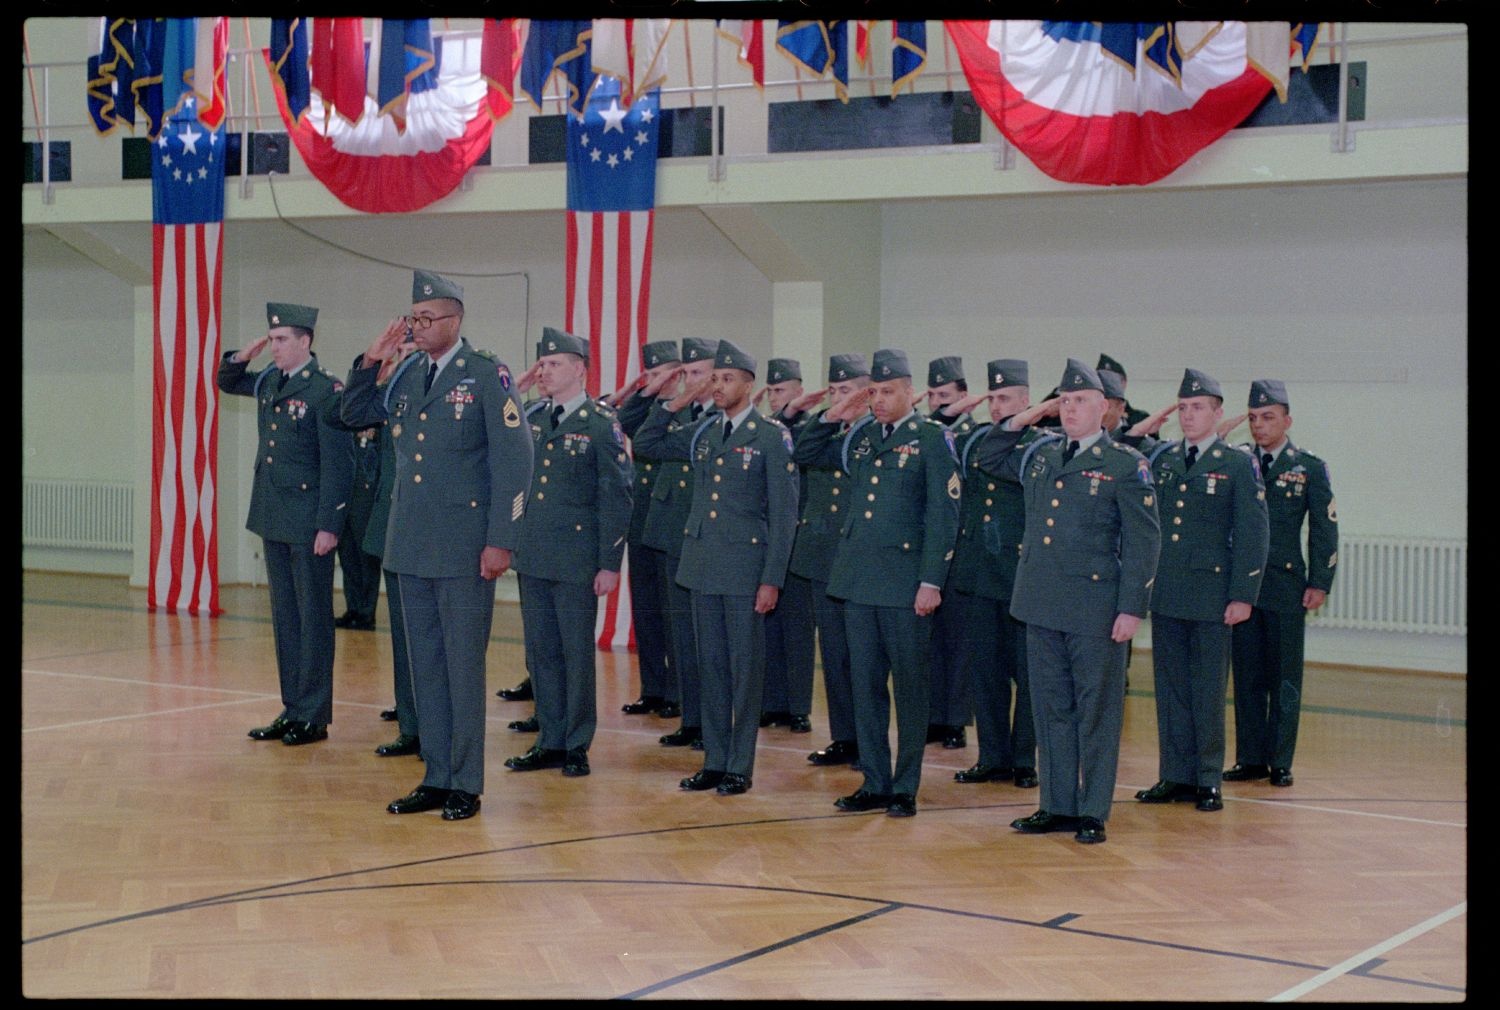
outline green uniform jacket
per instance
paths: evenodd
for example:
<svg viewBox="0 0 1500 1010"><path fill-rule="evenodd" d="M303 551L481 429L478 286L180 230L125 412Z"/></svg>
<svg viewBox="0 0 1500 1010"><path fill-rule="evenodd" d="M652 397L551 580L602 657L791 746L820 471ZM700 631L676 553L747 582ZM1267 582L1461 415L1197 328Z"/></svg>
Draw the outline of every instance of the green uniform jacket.
<svg viewBox="0 0 1500 1010"><path fill-rule="evenodd" d="M1010 471L987 472L981 465L978 447L993 425L986 423L973 426L959 442L961 471L965 480L959 533L949 585L959 592L992 600L1011 599L1019 559L1025 524L1024 494L1019 475L1019 463ZM1045 436L1036 429L1027 429L1012 454L1018 462L1029 447Z"/></svg>
<svg viewBox="0 0 1500 1010"><path fill-rule="evenodd" d="M1266 564L1268 544L1268 522L1264 490L1257 463L1247 454L1216 438L1188 471L1182 442L1159 445L1151 461L1155 481L1162 497L1159 508L1163 522L1160 571L1152 606L1153 612L1182 620L1221 621L1229 601L1256 604Z"/></svg>
<svg viewBox="0 0 1500 1010"><path fill-rule="evenodd" d="M384 557L391 507L391 499L395 477L395 459L393 443L389 430L390 422L384 421L376 435L379 455L379 470L375 496L362 547L364 553L378 557Z"/></svg>
<svg viewBox="0 0 1500 1010"><path fill-rule="evenodd" d="M683 532L682 556L676 575L679 584L695 592L722 595L755 595L760 585L782 587L796 532L798 483L796 466L791 459L792 440L788 430L752 408L727 441L723 440L723 413L697 425L689 448L694 469L693 499ZM642 432L665 419L665 410L653 413Z"/></svg>
<svg viewBox="0 0 1500 1010"><path fill-rule="evenodd" d="M1289 614L1303 610L1302 600L1305 589L1311 587L1326 592L1331 589L1337 564L1338 534L1336 505L1326 462L1288 442L1268 472L1262 474L1266 487L1269 524L1269 545L1265 576L1256 605L1262 609ZM1307 562L1303 561L1302 542L1304 516L1307 522ZM1244 451L1259 452L1253 445Z"/></svg>
<svg viewBox="0 0 1500 1010"><path fill-rule="evenodd" d="M376 386L377 366L364 367L362 358L356 360L343 397L343 421L362 428L390 420L388 430L396 455L384 569L427 579L477 575L480 553L485 546L514 550L518 545L532 467L533 443L506 365L462 339L459 352L440 373L429 392L422 392L429 359L425 353L410 356L383 390Z"/></svg>
<svg viewBox="0 0 1500 1010"><path fill-rule="evenodd" d="M679 557L683 548L682 533L693 498L693 468L689 458L689 445L693 429L713 417L722 418L713 407L702 413L697 426L691 420L691 404L675 414L666 410L664 402L642 397L637 393L630 398L621 412L622 418L629 416L633 422L644 406L647 412L633 436L635 448L649 458L657 461L658 469L650 496L650 507L644 523L641 543L648 547L665 552L674 558Z"/></svg>
<svg viewBox="0 0 1500 1010"><path fill-rule="evenodd" d="M519 573L560 582L592 584L597 571L619 572L631 516L631 472L624 446L624 435L611 410L587 400L553 429L550 402L530 412L530 429L536 441L532 480L513 568Z"/></svg>
<svg viewBox="0 0 1500 1010"><path fill-rule="evenodd" d="M648 414L652 401L634 395L621 405L617 415L617 419L624 433L632 440L631 449L633 471L632 490L632 512L626 540L631 543L644 544L645 528L652 501L653 485L661 469L661 461L644 453L633 441L636 433Z"/></svg>
<svg viewBox="0 0 1500 1010"><path fill-rule="evenodd" d="M829 596L869 606L911 607L921 583L944 586L957 534L961 484L950 434L941 424L910 415L884 440L878 422L868 422L851 435L847 449L851 477L848 507L839 509L845 518L829 580ZM834 439L842 426L819 421L804 433L806 455L826 466L842 464L841 444Z"/></svg>
<svg viewBox="0 0 1500 1010"><path fill-rule="evenodd" d="M803 424L795 428L793 460L802 468L806 483L806 492L789 570L797 576L819 582L826 582L832 567L844 519L841 508L848 506L850 489L849 475L842 460L833 468L819 465L804 458L804 435L809 430L821 426L821 419L826 410L809 415ZM834 443L841 447L847 438L848 426L839 426L841 432ZM866 414L860 423L869 423L874 416Z"/></svg>
<svg viewBox="0 0 1500 1010"><path fill-rule="evenodd" d="M245 363L231 360L234 352L227 352L221 361L217 378L219 388L227 394L252 396L257 400L258 441L247 529L270 541L311 544L319 531L342 535L353 482L353 461L348 448L349 433L339 425L341 383L318 365L316 355L277 391L278 369L273 365L251 375Z"/></svg>

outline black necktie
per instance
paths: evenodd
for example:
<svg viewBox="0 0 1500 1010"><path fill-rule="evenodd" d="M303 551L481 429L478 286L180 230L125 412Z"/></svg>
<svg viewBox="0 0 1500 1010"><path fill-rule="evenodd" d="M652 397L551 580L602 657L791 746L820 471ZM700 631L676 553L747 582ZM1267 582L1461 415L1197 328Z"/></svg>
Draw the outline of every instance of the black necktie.
<svg viewBox="0 0 1500 1010"><path fill-rule="evenodd" d="M1187 468L1191 469L1196 463L1199 451L1197 446L1193 445L1188 448L1186 455Z"/></svg>
<svg viewBox="0 0 1500 1010"><path fill-rule="evenodd" d="M438 371L438 365L436 361L431 361L424 384L424 393L429 392L432 386Z"/></svg>
<svg viewBox="0 0 1500 1010"><path fill-rule="evenodd" d="M883 436L883 440L888 440L894 429L894 424L882 424Z"/></svg>
<svg viewBox="0 0 1500 1010"><path fill-rule="evenodd" d="M699 403L693 403L691 407L691 417L694 422L700 419L704 407Z"/></svg>
<svg viewBox="0 0 1500 1010"><path fill-rule="evenodd" d="M1261 455L1261 461L1263 473L1269 472L1274 462L1275 457L1271 453L1267 452Z"/></svg>
<svg viewBox="0 0 1500 1010"><path fill-rule="evenodd" d="M552 428L555 429L559 426L564 413L564 409L563 405L559 404L552 409Z"/></svg>
<svg viewBox="0 0 1500 1010"><path fill-rule="evenodd" d="M724 427L724 442L727 442L731 437L733 429L733 425L732 420L726 419Z"/></svg>
<svg viewBox="0 0 1500 1010"><path fill-rule="evenodd" d="M280 393L285 385L288 379L287 373L278 370L278 377L275 390L276 395Z"/></svg>
<svg viewBox="0 0 1500 1010"><path fill-rule="evenodd" d="M1078 450L1079 444L1077 440L1070 440L1063 453L1062 460L1064 465L1070 462Z"/></svg>

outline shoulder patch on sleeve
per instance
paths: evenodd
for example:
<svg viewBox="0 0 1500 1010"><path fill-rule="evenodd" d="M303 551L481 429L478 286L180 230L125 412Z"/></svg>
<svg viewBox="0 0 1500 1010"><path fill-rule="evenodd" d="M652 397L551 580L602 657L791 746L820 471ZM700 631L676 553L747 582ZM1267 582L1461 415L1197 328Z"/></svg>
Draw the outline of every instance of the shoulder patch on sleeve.
<svg viewBox="0 0 1500 1010"><path fill-rule="evenodd" d="M502 413L504 423L506 427L512 428L519 427L522 422L520 411L516 406L514 399L507 397L505 403Z"/></svg>
<svg viewBox="0 0 1500 1010"><path fill-rule="evenodd" d="M1145 458L1137 456L1137 476L1142 484L1149 487L1153 485L1153 480L1151 472L1150 465Z"/></svg>
<svg viewBox="0 0 1500 1010"><path fill-rule="evenodd" d="M512 384L512 379L510 371L506 365L502 363L498 363L496 367L500 384L503 390L509 391Z"/></svg>

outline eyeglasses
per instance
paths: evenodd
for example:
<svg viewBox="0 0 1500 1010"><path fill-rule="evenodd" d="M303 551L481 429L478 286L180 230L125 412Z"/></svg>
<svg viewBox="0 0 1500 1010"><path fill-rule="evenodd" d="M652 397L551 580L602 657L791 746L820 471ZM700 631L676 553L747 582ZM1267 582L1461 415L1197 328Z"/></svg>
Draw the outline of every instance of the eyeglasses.
<svg viewBox="0 0 1500 1010"><path fill-rule="evenodd" d="M409 324L414 328L424 330L429 329L432 324L440 320L451 318L456 318L459 314L445 314L447 315L429 316L413 316L409 317Z"/></svg>

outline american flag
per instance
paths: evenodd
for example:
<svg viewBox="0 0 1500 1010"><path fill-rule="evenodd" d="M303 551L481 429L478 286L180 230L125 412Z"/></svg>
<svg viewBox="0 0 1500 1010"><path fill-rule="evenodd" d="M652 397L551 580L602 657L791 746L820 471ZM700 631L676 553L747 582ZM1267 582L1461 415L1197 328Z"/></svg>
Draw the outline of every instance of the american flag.
<svg viewBox="0 0 1500 1010"><path fill-rule="evenodd" d="M189 94L152 143L154 340L151 530L148 606L193 614L220 614L218 591L216 492L218 398L215 378L220 346L225 159L224 130L209 130L199 121L195 98Z"/></svg>
<svg viewBox="0 0 1500 1010"><path fill-rule="evenodd" d="M661 112L658 91L647 92L625 107L617 78L601 76L580 117L568 116L567 263L565 329L590 341L588 388L597 393L614 391L638 373L638 347L647 342L657 148ZM627 572L622 569L621 586L601 608L596 629L599 648L629 647L632 640Z"/></svg>

